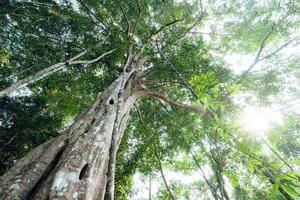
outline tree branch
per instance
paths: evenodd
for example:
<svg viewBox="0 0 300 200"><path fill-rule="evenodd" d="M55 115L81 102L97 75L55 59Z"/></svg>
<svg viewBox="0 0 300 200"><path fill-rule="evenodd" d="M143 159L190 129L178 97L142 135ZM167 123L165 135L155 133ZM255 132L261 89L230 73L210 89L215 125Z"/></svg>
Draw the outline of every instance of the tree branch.
<svg viewBox="0 0 300 200"><path fill-rule="evenodd" d="M138 47L137 51L134 56L134 59L136 59L140 57L142 53L146 46L148 46L150 42L155 38L152 37L158 34L164 30L166 28L178 22L183 21L183 19L179 19L179 20L176 19L164 25L159 29L151 33L149 37L147 38L145 43L139 48Z"/></svg>
<svg viewBox="0 0 300 200"><path fill-rule="evenodd" d="M177 70L174 66L164 54L160 48L159 47L157 41L156 44L158 50L160 54L163 58L168 66L170 67L183 83L188 90L190 91L194 98L200 100L200 101L203 107L204 104L204 103L198 96L195 92L194 90L186 80ZM209 114L209 115L213 115L214 114L212 110L209 108L205 109L203 108L201 109L206 111L205 112Z"/></svg>
<svg viewBox="0 0 300 200"><path fill-rule="evenodd" d="M159 165L159 169L162 177L163 179L163 181L168 192L171 199L174 200L175 200L175 198L170 188L171 187L169 187L164 174L161 162L161 159L157 151L156 145L154 142L154 152L157 159Z"/></svg>
<svg viewBox="0 0 300 200"><path fill-rule="evenodd" d="M122 6L120 6L121 11L125 19L127 25L126 32L127 37L130 33L131 28L129 20Z"/></svg>
<svg viewBox="0 0 300 200"><path fill-rule="evenodd" d="M192 25L193 26L191 26L182 34L178 37L178 41L179 40L186 36L187 32L188 33L201 22L204 17L205 13L206 15L206 10L203 11L202 4L201 0L200 2L201 6L201 13L199 17Z"/></svg>
<svg viewBox="0 0 300 200"><path fill-rule="evenodd" d="M108 33L108 26L103 22L101 18L89 9L85 3L81 0L77 0L87 11L90 17L95 21L90 15L91 15L99 22L105 27L103 28L102 26L101 28Z"/></svg>
<svg viewBox="0 0 300 200"><path fill-rule="evenodd" d="M250 72L258 63L262 61L271 57L277 53L282 49L287 46L298 38L300 35L298 35L285 43L275 50L267 55L261 58L261 54L266 45L266 43L269 38L275 30L277 24L278 26L279 22L276 22L276 20L280 7L281 2L280 0L277 7L277 11L275 17L275 18L271 26L271 30L269 32L262 41L256 55L254 60L252 64L250 65L246 71L242 73L241 77L236 81L236 83L240 83ZM281 20L282 21L284 18Z"/></svg>
<svg viewBox="0 0 300 200"><path fill-rule="evenodd" d="M296 36L279 47L269 54L260 58L259 59L262 49L263 46L261 46L260 50L259 50L254 62L249 66L247 70L243 73L236 83L240 83L250 72L258 63L271 57L278 53L281 50L285 47L287 46L299 38L300 38L300 35L298 35Z"/></svg>
<svg viewBox="0 0 300 200"><path fill-rule="evenodd" d="M179 103L173 100L168 97L156 92L151 92L153 91L146 90L145 95L148 96L154 97L155 99L162 100L174 107L176 107L182 109L193 111L193 112L198 113L206 114L207 112L202 107L189 105L185 104Z"/></svg>
<svg viewBox="0 0 300 200"><path fill-rule="evenodd" d="M141 13L141 9L139 0L137 0L138 13L136 18L135 21L135 22L132 29L132 34L131 32L132 36L133 36L135 32L136 28L137 25L140 18Z"/></svg>
<svg viewBox="0 0 300 200"><path fill-rule="evenodd" d="M109 51L96 58L92 60L85 60L87 61L83 60L73 61L69 62L69 65L78 64L90 64L94 63L98 61L102 58L109 54L110 54L115 50L110 50L112 51Z"/></svg>
<svg viewBox="0 0 300 200"><path fill-rule="evenodd" d="M280 153L276 153L278 152L274 149L272 147L263 137L260 137L260 138L269 149L283 162L291 171L294 171L291 165L286 162L279 154Z"/></svg>
<svg viewBox="0 0 300 200"><path fill-rule="evenodd" d="M86 60L79 61L81 60L75 60L81 57L87 53L87 51L86 50L76 56L65 62L61 62L53 65L45 69L43 69L34 74L18 81L12 85L0 91L0 98L1 98L9 94L14 91L18 90L25 87L29 84L37 81L60 70L61 70L67 66L77 64L87 64L85 65L91 64L96 62L105 56L113 52L115 50L112 50L103 54L95 59L84 61Z"/></svg>
<svg viewBox="0 0 300 200"><path fill-rule="evenodd" d="M210 182L206 176L202 168L194 154L191 149L191 147L186 141L182 133L180 135L190 155L191 155L194 162L199 169L201 173L201 174L209 188L215 200L218 200L220 198L216 190Z"/></svg>
<svg viewBox="0 0 300 200"><path fill-rule="evenodd" d="M167 27L168 27L176 23L185 20L183 19L176 19L164 25L157 30L153 32L152 31L151 37L155 36L156 35L161 32L161 31Z"/></svg>

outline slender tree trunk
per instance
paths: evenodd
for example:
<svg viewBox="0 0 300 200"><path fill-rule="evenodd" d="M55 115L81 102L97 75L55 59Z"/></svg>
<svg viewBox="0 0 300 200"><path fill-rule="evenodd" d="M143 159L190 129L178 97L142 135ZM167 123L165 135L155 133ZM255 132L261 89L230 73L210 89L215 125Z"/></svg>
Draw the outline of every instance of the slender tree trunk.
<svg viewBox="0 0 300 200"><path fill-rule="evenodd" d="M218 168L217 171L215 173L217 180L220 190L221 194L221 199L230 200L230 199L225 188L225 184L221 171L220 172Z"/></svg>
<svg viewBox="0 0 300 200"><path fill-rule="evenodd" d="M31 199L55 199L59 200L72 199L84 199L88 200L103 199L107 189L109 199L113 199L114 186L114 177L116 154L123 133L126 126L129 113L131 108L136 100L142 95L140 82L141 78L137 68L132 67L130 71L122 73L97 99L95 103L84 111L74 120L73 124L69 127L58 137L37 147L26 156L18 161L9 171L0 178L0 199L10 200Z"/></svg>
<svg viewBox="0 0 300 200"><path fill-rule="evenodd" d="M147 199L151 200L152 198L152 193L151 195L152 191L151 192L152 188L152 182L151 173L149 176L149 198Z"/></svg>
<svg viewBox="0 0 300 200"><path fill-rule="evenodd" d="M172 200L176 200L173 194L173 193L170 188L165 177L162 166L161 160L158 152L157 151L155 143L154 145L154 149L155 155L157 159L157 161L159 165L159 169L164 183L167 190L169 194L170 199Z"/></svg>

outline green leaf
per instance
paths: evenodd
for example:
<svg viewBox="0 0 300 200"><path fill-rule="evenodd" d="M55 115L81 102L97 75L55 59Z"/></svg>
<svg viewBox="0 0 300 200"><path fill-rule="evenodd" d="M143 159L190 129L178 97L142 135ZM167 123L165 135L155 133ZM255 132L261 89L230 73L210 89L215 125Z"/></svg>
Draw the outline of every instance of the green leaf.
<svg viewBox="0 0 300 200"><path fill-rule="evenodd" d="M300 177L300 172L294 171L289 171L285 173L296 178Z"/></svg>
<svg viewBox="0 0 300 200"><path fill-rule="evenodd" d="M238 186L238 179L236 177L232 177L230 180L232 187L234 187Z"/></svg>
<svg viewBox="0 0 300 200"><path fill-rule="evenodd" d="M278 190L280 183L281 182L275 182L275 184L273 186L272 191L275 192Z"/></svg>
<svg viewBox="0 0 300 200"><path fill-rule="evenodd" d="M276 174L278 175L274 176L280 180L284 180L292 181L296 180L292 177L285 174Z"/></svg>
<svg viewBox="0 0 300 200"><path fill-rule="evenodd" d="M297 192L294 191L293 188L289 187L291 186L285 185L281 185L282 189L286 192L293 197L297 197L298 193L297 195Z"/></svg>
<svg viewBox="0 0 300 200"><path fill-rule="evenodd" d="M238 150L244 153L248 153L248 147L247 149L246 144L238 143L236 146L237 150Z"/></svg>
<svg viewBox="0 0 300 200"><path fill-rule="evenodd" d="M272 167L276 169L280 169L283 165L282 163L274 163L276 164L272 164Z"/></svg>

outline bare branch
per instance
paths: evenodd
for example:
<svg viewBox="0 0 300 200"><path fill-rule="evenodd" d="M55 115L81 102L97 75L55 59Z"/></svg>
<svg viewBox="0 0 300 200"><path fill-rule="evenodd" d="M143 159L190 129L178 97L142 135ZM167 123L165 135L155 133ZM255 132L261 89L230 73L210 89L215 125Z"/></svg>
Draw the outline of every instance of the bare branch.
<svg viewBox="0 0 300 200"><path fill-rule="evenodd" d="M12 85L0 91L0 98L1 98L9 94L14 91L18 90L25 87L29 84L37 81L60 70L61 70L67 66L77 64L87 64L85 65L91 64L96 62L105 56L113 52L115 50L113 50L103 54L97 58L92 60L84 61L78 61L74 60L77 59L81 57L87 53L87 51L84 51L76 56L65 62L61 62L53 65L40 71L33 75L32 75L20 80Z"/></svg>
<svg viewBox="0 0 300 200"><path fill-rule="evenodd" d="M190 85L182 75L178 72L174 66L164 54L160 48L159 47L157 41L156 44L158 50L160 54L163 58L168 66L173 70L175 74L179 77L186 87L191 93L195 98L198 98L198 96Z"/></svg>
<svg viewBox="0 0 300 200"><path fill-rule="evenodd" d="M102 26L101 28L108 33L108 26L103 22L101 18L89 9L85 3L81 0L77 0L87 11L90 17L96 22L100 22L101 25L105 27L103 28ZM94 20L96 19L97 21Z"/></svg>
<svg viewBox="0 0 300 200"><path fill-rule="evenodd" d="M127 26L126 31L126 35L129 35L131 30L131 28L129 20L122 6L120 6L121 11L125 19Z"/></svg>
<svg viewBox="0 0 300 200"><path fill-rule="evenodd" d="M69 62L69 65L78 64L90 64L94 63L98 61L102 58L109 54L110 54L115 50L110 50L112 51L109 51L96 58L92 60L86 60L88 61L81 60L83 61L77 60L79 61L73 61Z"/></svg>
<svg viewBox="0 0 300 200"><path fill-rule="evenodd" d="M156 92L148 91L146 91L145 94L147 96L151 96L159 100L163 100L164 101L172 106L182 109L188 110L192 111L196 113L206 114L207 112L200 106L195 106L179 103L173 100L168 97Z"/></svg>
<svg viewBox="0 0 300 200"><path fill-rule="evenodd" d="M145 43L137 50L137 52L134 57L137 58L139 58L143 51L145 47L149 45L149 43L153 40L155 35L157 35L161 32L166 28L172 25L181 21L183 21L183 19L179 19L179 20L176 19L172 21L162 26L162 27L155 31L151 33L149 37L147 38Z"/></svg>
<svg viewBox="0 0 300 200"><path fill-rule="evenodd" d="M294 171L291 165L286 162L279 154L275 149L273 149L271 145L262 137L259 138L266 144L266 145L279 159L292 171Z"/></svg>
<svg viewBox="0 0 300 200"><path fill-rule="evenodd" d="M162 26L157 30L153 32L152 31L151 37L152 37L158 34L163 30L168 27L176 23L185 20L183 19L176 19Z"/></svg>
<svg viewBox="0 0 300 200"><path fill-rule="evenodd" d="M193 160L196 165L199 169L201 173L201 174L209 188L215 200L218 200L219 198L219 196L217 192L206 176L205 173L202 168L194 154L192 150L191 149L191 145L188 144L185 139L184 135L181 133L180 135L188 151L192 157Z"/></svg>
<svg viewBox="0 0 300 200"><path fill-rule="evenodd" d="M300 104L300 101L296 101L298 102L295 102L286 106L283 107L275 110L271 112L270 113L270 114L284 110L286 110L286 109L294 106L298 104Z"/></svg>
<svg viewBox="0 0 300 200"><path fill-rule="evenodd" d="M281 50L289 45L296 40L300 38L300 35L298 35L294 37L279 47L269 54L263 57L258 61L261 61L267 59L271 57L277 53Z"/></svg>
<svg viewBox="0 0 300 200"><path fill-rule="evenodd" d="M267 39L269 38L274 30L274 26L272 26L271 30L262 41L256 55L254 60L252 64L248 67L246 71L244 72L243 73L240 78L236 83L240 83L248 74L258 63L259 62L261 61L260 57L263 50L266 44Z"/></svg>
<svg viewBox="0 0 300 200"><path fill-rule="evenodd" d="M136 18L135 21L135 22L132 29L132 34L131 32L132 36L136 33L135 32L136 28L140 18L141 13L141 9L139 0L137 0L138 13Z"/></svg>
<svg viewBox="0 0 300 200"><path fill-rule="evenodd" d="M300 36L298 35L285 43L271 53L268 54L268 55L261 57L262 52L266 45L266 43L269 38L275 30L276 29L276 25L278 25L284 18L277 22L276 21L278 13L280 8L281 2L281 0L278 3L277 10L274 21L273 22L271 26L271 30L269 32L264 38L261 43L254 60L252 64L250 65L246 71L242 73L241 77L236 81L236 83L240 83L250 72L258 63L262 61L271 57L277 53L282 49L290 44L294 41Z"/></svg>
<svg viewBox="0 0 300 200"><path fill-rule="evenodd" d="M240 79L237 80L236 83L240 83L250 72L258 63L271 57L278 53L281 50L289 45L296 40L300 38L300 35L297 35L288 41L283 44L272 52L267 55L260 58L260 56L262 49L264 46L261 45L261 47L254 61L248 68L241 76Z"/></svg>
<svg viewBox="0 0 300 200"><path fill-rule="evenodd" d="M201 13L199 17L192 25L193 26L191 26L182 34L178 37L179 40L186 36L186 34L187 34L200 23L203 19L206 13L206 11L207 7L204 11L202 5L202 1L200 1Z"/></svg>

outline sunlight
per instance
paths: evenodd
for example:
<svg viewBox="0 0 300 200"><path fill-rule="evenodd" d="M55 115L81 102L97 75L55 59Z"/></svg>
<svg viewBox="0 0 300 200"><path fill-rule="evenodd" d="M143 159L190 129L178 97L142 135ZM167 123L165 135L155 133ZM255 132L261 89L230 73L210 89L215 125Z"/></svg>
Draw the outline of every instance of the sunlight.
<svg viewBox="0 0 300 200"><path fill-rule="evenodd" d="M281 124L283 119L282 120L282 115L279 113L274 113L270 112L270 110L265 108L251 107L247 107L243 110L242 114L240 124L245 130L255 134L258 135L264 135L266 131L277 125Z"/></svg>

